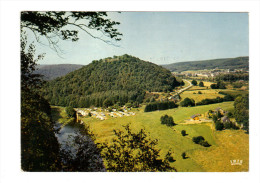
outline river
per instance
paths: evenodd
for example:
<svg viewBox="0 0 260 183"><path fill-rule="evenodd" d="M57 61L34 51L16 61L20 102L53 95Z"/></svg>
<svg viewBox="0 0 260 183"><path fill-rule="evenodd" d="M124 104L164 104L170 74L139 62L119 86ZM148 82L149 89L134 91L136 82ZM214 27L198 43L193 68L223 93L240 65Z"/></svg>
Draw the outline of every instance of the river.
<svg viewBox="0 0 260 183"><path fill-rule="evenodd" d="M65 125L65 126L58 122L56 122L54 128L59 131L55 134L60 145L61 150L65 150L70 153L72 162L77 162L76 166L75 167L75 163L71 163L74 165L73 170L78 171L82 171L103 172L107 170L104 167L103 161L101 156L97 150L96 146L92 139L88 136L84 135L79 135L80 128L84 126L77 123ZM84 148L84 149L80 151L79 147ZM80 138L79 140L75 140L75 138ZM67 160L63 161L63 163L67 162ZM79 144L74 143L79 141Z"/></svg>

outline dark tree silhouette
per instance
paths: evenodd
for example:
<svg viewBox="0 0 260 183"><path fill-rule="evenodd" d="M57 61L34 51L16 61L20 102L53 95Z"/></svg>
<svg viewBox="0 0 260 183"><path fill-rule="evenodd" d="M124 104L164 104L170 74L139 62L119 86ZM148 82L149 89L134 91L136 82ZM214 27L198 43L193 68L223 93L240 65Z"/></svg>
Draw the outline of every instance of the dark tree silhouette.
<svg viewBox="0 0 260 183"><path fill-rule="evenodd" d="M43 82L40 75L35 74L37 61L43 58L43 54L35 58L35 47L33 44L27 45L26 31L30 31L34 34L37 41L38 42L43 44L42 39L46 39L49 47L54 50L59 54L60 52L58 45L58 40L66 40L75 41L79 40L78 33L80 30L88 34L92 37L113 45L112 39L114 41L120 41L121 32L120 34L115 27L119 22L112 21L107 18L107 12L49 12L25 11L21 13L21 20L20 24L21 28L21 97L21 166L24 171L61 171L61 164L59 146L57 139L55 136L54 124L51 119L50 108L49 102L39 95L39 90L42 86ZM101 38L95 32L102 34L106 39Z"/></svg>
<svg viewBox="0 0 260 183"><path fill-rule="evenodd" d="M61 11L57 12L53 11L42 12L36 11L22 11L21 14L21 30L25 30L28 29L33 32L37 41L42 43L42 36L47 40L49 46L58 53L60 52L58 45L59 40L65 40L76 41L79 39L78 34L80 30L84 32L93 38L98 39L106 43L115 45L112 40L116 41L120 41L122 35L114 26L121 24L118 22L116 22L109 19L106 12L69 12Z"/></svg>
<svg viewBox="0 0 260 183"><path fill-rule="evenodd" d="M146 132L142 129L138 132L134 132L130 129L129 124L125 126L125 132L118 130L113 130L116 136L113 140L113 144L109 145L105 143L99 145L101 152L102 157L106 160L106 170L114 172L143 172L150 171L148 172L161 171L178 171L173 167L171 167L169 161L174 160L171 155L171 150L167 153L164 159L160 159L160 154L159 156L160 151L156 147L158 140L151 140Z"/></svg>

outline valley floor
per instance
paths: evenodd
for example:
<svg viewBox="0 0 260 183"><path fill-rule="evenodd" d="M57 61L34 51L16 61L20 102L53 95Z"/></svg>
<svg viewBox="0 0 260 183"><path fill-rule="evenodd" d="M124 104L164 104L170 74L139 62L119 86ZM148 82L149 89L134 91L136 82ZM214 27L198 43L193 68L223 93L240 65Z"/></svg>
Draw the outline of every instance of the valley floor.
<svg viewBox="0 0 260 183"><path fill-rule="evenodd" d="M185 124L185 120L189 119L191 115L199 113L204 113L215 108L220 107L225 110L230 110L233 106L233 102L224 102L222 103L192 107L182 107L162 111L146 112L148 113L143 112L143 107L135 111L136 115L132 116L125 116L121 118L109 118L103 121L99 119L88 117L82 118L83 122L88 125L96 137L96 143L106 142L111 143L114 137L113 130L116 129L123 129L123 125L130 124L130 128L133 130L145 129L149 134L152 139L158 139L158 148L161 149L162 158L170 149L174 152L173 156L176 161L171 164L180 172L233 172L248 171L249 151L249 136L242 130L233 130L215 131L212 122L208 122L191 124ZM168 127L161 124L160 117L166 114L172 116L177 125L173 127ZM204 147L192 142L192 136L202 136L213 146L209 147ZM243 165L231 165L232 160L243 160ZM180 132L185 129L188 136L182 136ZM183 159L181 155L184 151L188 157L187 159Z"/></svg>

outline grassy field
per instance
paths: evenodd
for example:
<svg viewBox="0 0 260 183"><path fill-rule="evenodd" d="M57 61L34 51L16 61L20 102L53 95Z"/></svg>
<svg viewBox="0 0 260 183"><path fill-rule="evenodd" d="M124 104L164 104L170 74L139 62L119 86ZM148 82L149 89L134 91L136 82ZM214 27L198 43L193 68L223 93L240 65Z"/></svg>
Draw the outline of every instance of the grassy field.
<svg viewBox="0 0 260 183"><path fill-rule="evenodd" d="M190 90L185 91L180 95L183 101L186 97L191 98L195 100L195 102L199 102L204 99L208 98L209 99L213 99L217 97L224 97L224 95L218 93L219 91L220 90L209 89L205 89L205 87L199 87L203 89L198 89L197 86L193 86ZM202 94L198 94L199 90ZM193 88L196 87L196 89Z"/></svg>
<svg viewBox="0 0 260 183"><path fill-rule="evenodd" d="M169 149L173 150L176 161L171 164L179 171L190 172L213 171L247 171L248 165L248 139L248 135L241 131L226 130L222 132L216 132L212 127L212 123L207 123L186 125L182 122L186 119L188 119L191 115L199 113L204 113L211 109L214 109L218 107L228 110L233 108L233 102L225 102L223 103L193 107L170 109L171 110L148 112L150 113L144 113L142 109L136 112L136 116L128 116L120 118L110 118L103 121L92 118L83 118L83 120L90 128L96 136L96 142L102 143L106 141L112 143L112 138L114 138L113 131L115 129L123 129L122 125L130 124L130 128L133 130L139 130L143 127L149 133L151 139L158 139L158 148L161 149L161 155L164 156ZM174 120L178 125L173 127L169 127L160 124L160 117L165 114L173 116ZM202 135L212 146L208 148L192 143L192 137ZM244 162L243 166L231 166L229 161L233 159L231 158L242 159ZM181 154L185 151L188 157L187 159L182 159ZM188 136L182 136L180 132L182 130L186 130ZM227 153L227 155L222 159L220 158ZM212 162L216 163L212 167Z"/></svg>

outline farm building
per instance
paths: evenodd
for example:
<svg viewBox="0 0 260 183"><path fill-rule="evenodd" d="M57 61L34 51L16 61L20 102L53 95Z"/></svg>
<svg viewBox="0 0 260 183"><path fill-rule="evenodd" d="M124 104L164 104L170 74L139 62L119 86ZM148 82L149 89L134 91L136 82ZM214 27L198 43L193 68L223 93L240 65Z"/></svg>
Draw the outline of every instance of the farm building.
<svg viewBox="0 0 260 183"><path fill-rule="evenodd" d="M193 116L192 114L191 119L196 120L200 120L200 116L202 116L200 114L196 114L194 115Z"/></svg>

